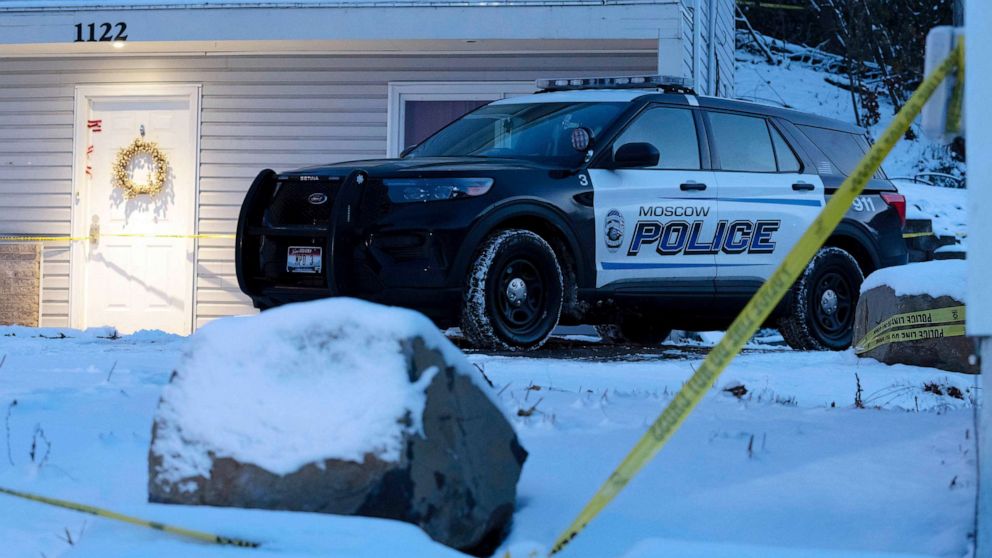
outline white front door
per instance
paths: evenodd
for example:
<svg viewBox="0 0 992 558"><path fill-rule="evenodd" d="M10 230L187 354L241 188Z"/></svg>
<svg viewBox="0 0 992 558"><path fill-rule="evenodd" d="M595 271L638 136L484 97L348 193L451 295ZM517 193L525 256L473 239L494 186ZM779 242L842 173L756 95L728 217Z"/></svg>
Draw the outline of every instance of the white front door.
<svg viewBox="0 0 992 558"><path fill-rule="evenodd" d="M75 197L73 214L75 235L91 237L85 242L77 242L73 254L72 322L75 327L114 326L121 334L147 328L186 335L192 327L195 241L188 237L194 233L199 124L199 87L193 86L81 87L77 92ZM114 166L118 153L143 135L145 140L156 143L167 159L166 181L160 193L129 198L114 180ZM138 155L126 166L126 174L136 185L148 184L155 166L150 156Z"/></svg>

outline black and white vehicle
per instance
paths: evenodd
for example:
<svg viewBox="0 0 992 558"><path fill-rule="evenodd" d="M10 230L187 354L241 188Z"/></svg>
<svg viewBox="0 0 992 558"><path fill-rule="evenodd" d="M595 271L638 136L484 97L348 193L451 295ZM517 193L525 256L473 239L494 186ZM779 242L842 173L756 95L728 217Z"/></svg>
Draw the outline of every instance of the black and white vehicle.
<svg viewBox="0 0 992 558"><path fill-rule="evenodd" d="M725 328L795 243L869 146L865 130L839 121L769 106L695 95L679 79L653 76L540 81L541 93L497 101L469 113L395 159L346 162L281 173L262 171L249 190L241 211L236 245L238 283L258 308L329 296L350 296L422 310L441 327L460 326L471 343L486 348L521 349L540 347L558 324L596 324L604 336L618 342L653 344L662 341L672 329L705 330ZM791 346L803 349L844 349L851 344L854 311L863 277L879 268L906 263L907 251L902 236L906 201L881 173L868 186L770 320Z"/></svg>

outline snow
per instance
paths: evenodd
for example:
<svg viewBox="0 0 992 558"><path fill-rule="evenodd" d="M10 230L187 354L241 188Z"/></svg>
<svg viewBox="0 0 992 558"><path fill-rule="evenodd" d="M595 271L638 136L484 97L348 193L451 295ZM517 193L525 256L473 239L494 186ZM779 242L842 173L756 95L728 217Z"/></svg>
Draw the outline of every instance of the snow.
<svg viewBox="0 0 992 558"><path fill-rule="evenodd" d="M725 544L672 540L647 539L636 546L623 558L657 558L663 556L677 556L681 558L793 558L797 555L795 549L733 544ZM845 558L905 558L922 556L917 554L859 552L844 553ZM803 549L802 558L835 558L839 555L835 551L811 549Z"/></svg>
<svg viewBox="0 0 992 558"><path fill-rule="evenodd" d="M968 551L975 492L973 411L974 377L903 365L887 366L846 353L802 353L753 345L732 366L672 440L618 498L561 555L573 558L644 558L650 556L871 556L886 553L919 556L964 556ZM261 549L245 550L204 545L158 532L0 495L0 534L5 556L92 557L131 555L139 548L143 558L241 556L318 556L434 558L461 556L433 542L412 525L376 519L284 512L150 504L146 500L150 428L159 397L172 372L199 339L145 334L114 339L84 336L65 329L66 338L44 338L22 328L13 336L0 335L0 413L5 419L0 442L0 486L93 504L149 519L263 542ZM530 456L523 470L513 530L498 556L510 549L512 558L542 555L701 361L705 348L673 345L663 356L624 355L624 360L554 359L531 355L509 357L475 354L467 357L494 381L500 401L514 412L514 423ZM244 351L259 353L234 319L206 330L211 343L221 334ZM375 314L356 304L347 317L379 328ZM49 457L29 452L38 428L51 445ZM855 373L860 377L866 409L854 409ZM342 385L326 404L343 404L352 388ZM740 400L720 388L742 383L749 392ZM413 316L380 327L390 330L416 326ZM930 382L944 387L941 397L923 389ZM963 400L946 395L949 385L961 389ZM534 409L530 416L515 415L520 410Z"/></svg>
<svg viewBox="0 0 992 558"><path fill-rule="evenodd" d="M473 379L481 376L424 315L408 310L382 306L354 299L338 298L283 306L252 317L217 319L193 334L173 381L163 390L155 452L163 456L162 479L171 482L199 475L209 477L213 457L230 457L280 475L292 473L308 464L333 458L361 462L367 453L388 461L399 461L406 435L420 432L427 387L438 370L430 367L415 383L409 380L408 359L400 342L418 336L430 347L439 349L458 372ZM492 389L483 382L480 386L486 393Z"/></svg>
<svg viewBox="0 0 992 558"><path fill-rule="evenodd" d="M94 340L102 338L109 338L117 335L116 329L109 327L99 327L89 328L85 330L76 330L69 328L35 328L13 325L0 325L0 336L11 337L17 337L60 338L69 337L77 339L85 339Z"/></svg>
<svg viewBox="0 0 992 558"><path fill-rule="evenodd" d="M904 296L928 294L934 297L947 296L963 302L967 291L966 275L967 265L965 260L937 260L935 261L913 263L903 266L880 269L867 277L861 288L861 293L885 285L891 287L897 296Z"/></svg>

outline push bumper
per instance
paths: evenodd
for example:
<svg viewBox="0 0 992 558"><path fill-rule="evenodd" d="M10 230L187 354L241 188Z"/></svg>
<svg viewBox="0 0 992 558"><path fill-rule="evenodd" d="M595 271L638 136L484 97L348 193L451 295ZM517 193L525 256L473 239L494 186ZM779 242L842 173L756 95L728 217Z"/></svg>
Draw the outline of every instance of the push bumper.
<svg viewBox="0 0 992 558"><path fill-rule="evenodd" d="M273 171L264 171L256 179L246 197L239 220L236 243L236 270L241 290L250 297L257 308L264 309L283 304L337 296L351 296L379 303L416 309L434 319L439 325L452 324L458 318L463 288L450 283L452 275L451 264L464 239L462 224L439 223L439 228L428 231L397 226L395 219L382 219L388 193L362 170L354 170L344 177L328 177L326 184L308 184L304 191L322 188L330 198L329 211L308 223L286 222L304 220L283 218L273 207L278 205L278 186L288 187ZM323 266L318 273L292 273L287 270L287 254L289 246L322 247ZM419 211L415 206L393 212ZM419 216L409 221L423 223L424 219Z"/></svg>

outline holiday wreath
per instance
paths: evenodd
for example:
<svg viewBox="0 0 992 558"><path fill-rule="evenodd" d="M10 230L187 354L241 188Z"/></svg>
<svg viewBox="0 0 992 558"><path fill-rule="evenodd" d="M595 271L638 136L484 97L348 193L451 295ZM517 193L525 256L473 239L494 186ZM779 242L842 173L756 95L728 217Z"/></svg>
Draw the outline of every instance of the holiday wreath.
<svg viewBox="0 0 992 558"><path fill-rule="evenodd" d="M155 142L147 141L142 138L138 138L131 144L119 150L112 169L114 185L122 189L126 198L132 198L142 195L156 195L163 189L168 175L168 161L164 153ZM154 167L146 184L135 184L129 170L138 155L147 155L151 157Z"/></svg>

